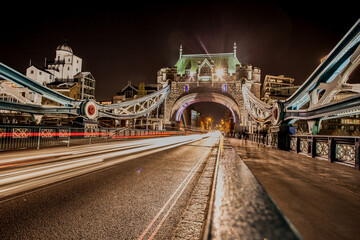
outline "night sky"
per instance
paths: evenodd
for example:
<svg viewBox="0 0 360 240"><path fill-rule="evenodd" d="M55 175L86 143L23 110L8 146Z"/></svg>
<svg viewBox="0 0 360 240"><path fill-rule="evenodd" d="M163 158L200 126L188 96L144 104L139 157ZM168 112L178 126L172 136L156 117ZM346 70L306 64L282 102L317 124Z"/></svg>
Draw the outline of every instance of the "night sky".
<svg viewBox="0 0 360 240"><path fill-rule="evenodd" d="M40 66L44 65L44 58L54 59L56 47L65 40L77 56L83 58L83 71L90 71L96 79L96 100L110 99L131 80L136 84L141 82L156 83L156 73L160 68L175 65L179 55L179 45L183 44L184 54L199 53L233 52L233 41L237 42L238 49L237 54L239 61L243 64L251 64L262 69L262 81L266 74L276 75L281 74L295 78L295 83L300 84L307 78L318 65L321 58L327 54L353 25L360 16L358 8L341 2L332 3L325 1L326 8L322 8L320 3L313 7L314 1L231 1L175 1L153 3L156 1L131 1L126 6L121 0L117 6L115 2L98 1L81 4L68 1L55 1L50 5L43 3L19 3L14 1L1 12L0 61L19 71L24 73L31 59L33 63Z"/></svg>

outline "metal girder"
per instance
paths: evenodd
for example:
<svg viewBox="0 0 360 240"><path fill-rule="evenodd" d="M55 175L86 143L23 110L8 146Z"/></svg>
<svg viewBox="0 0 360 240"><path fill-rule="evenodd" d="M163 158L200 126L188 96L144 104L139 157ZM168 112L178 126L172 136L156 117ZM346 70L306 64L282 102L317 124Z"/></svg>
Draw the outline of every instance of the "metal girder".
<svg viewBox="0 0 360 240"><path fill-rule="evenodd" d="M310 100L310 94L322 83L329 83L333 81L338 75L342 73L345 68L350 61L352 59L356 58L359 54L358 47L360 43L360 18L355 24L348 32L328 55L325 61L318 66L315 70L309 77L292 96L287 99L284 104L286 110L296 110L298 109Z"/></svg>
<svg viewBox="0 0 360 240"><path fill-rule="evenodd" d="M34 104L27 102L24 104L4 101L0 101L0 109L36 114L62 114L79 115L91 119L97 119L102 117L106 117L118 119L138 118L150 113L158 107L166 98L170 90L170 85L152 94L137 99L116 104L106 105L102 105L93 100L89 99L79 101L66 96L36 82L2 63L0 63L0 76L22 87L26 87L32 91L65 106L61 106L57 107L53 106L45 106Z"/></svg>
<svg viewBox="0 0 360 240"><path fill-rule="evenodd" d="M67 107L50 107L32 104L24 104L12 102L4 101L0 101L0 108L4 110L22 112L34 114L62 114L79 115L79 108Z"/></svg>
<svg viewBox="0 0 360 240"><path fill-rule="evenodd" d="M244 105L248 114L257 122L261 122L264 123L269 122L271 121L272 111L272 106L263 102L253 95L249 89L249 85L248 87L246 82L242 85L242 92L244 101Z"/></svg>
<svg viewBox="0 0 360 240"><path fill-rule="evenodd" d="M51 89L27 77L6 65L0 62L0 76L4 78L5 79L17 84L17 85L28 88L34 92L54 101L64 105L67 106L78 106L82 103L81 102L66 96Z"/></svg>
<svg viewBox="0 0 360 240"><path fill-rule="evenodd" d="M340 100L335 102L331 102L317 107L301 110L286 110L284 113L284 120L287 121L294 119L304 120L321 119L325 119L337 117L341 117L351 115L360 114L360 94Z"/></svg>
<svg viewBox="0 0 360 240"><path fill-rule="evenodd" d="M104 105L99 106L99 117L108 117L118 119L133 118L137 118L145 115L152 112L154 110L165 100L167 96L170 91L170 85L161 90L144 97L130 101L119 103L118 104ZM108 111L113 109L114 113Z"/></svg>
<svg viewBox="0 0 360 240"><path fill-rule="evenodd" d="M341 117L360 113L360 94L340 100L341 101L331 102L335 94L341 91L347 91L360 92L358 84L345 84L351 72L360 64L360 18L356 23L330 53L325 61L321 64L318 67L293 95L284 101L276 101L273 107L262 102L251 93L246 84L243 84L242 90L245 108L250 117L257 122L267 122L271 119L273 125L277 125L284 121L288 122L296 120L304 120L325 119L337 117ZM300 109L303 105L310 101L311 105L306 109ZM319 100L319 94L320 90L325 90L323 97Z"/></svg>

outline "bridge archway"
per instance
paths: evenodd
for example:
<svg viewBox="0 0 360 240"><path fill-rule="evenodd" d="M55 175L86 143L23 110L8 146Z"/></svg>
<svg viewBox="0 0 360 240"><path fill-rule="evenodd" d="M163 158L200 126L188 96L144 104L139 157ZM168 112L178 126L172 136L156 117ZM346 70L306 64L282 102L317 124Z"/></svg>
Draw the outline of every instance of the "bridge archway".
<svg viewBox="0 0 360 240"><path fill-rule="evenodd" d="M180 122L180 120L184 110L189 106L196 103L205 102L212 102L221 104L228 108L232 114L234 120L234 124L239 122L241 118L241 114L240 109L236 102L229 97L222 94L210 92L200 92L198 93L192 93L184 96L178 99L173 106L171 111L171 115L172 121Z"/></svg>

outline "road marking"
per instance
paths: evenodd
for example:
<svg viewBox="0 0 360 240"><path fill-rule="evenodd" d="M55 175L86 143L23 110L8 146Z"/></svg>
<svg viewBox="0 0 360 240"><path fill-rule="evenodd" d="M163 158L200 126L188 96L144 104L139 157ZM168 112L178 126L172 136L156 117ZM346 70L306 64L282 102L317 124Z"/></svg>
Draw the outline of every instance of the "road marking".
<svg viewBox="0 0 360 240"><path fill-rule="evenodd" d="M200 159L192 169L185 179L183 181L178 187L158 213L149 224L143 232L138 238L138 240L142 240L147 234L157 220L160 216L165 210L171 202L176 195L177 195L172 204L161 220L159 224L156 227L149 239L153 239L156 234L169 214L179 198L182 194L185 189L200 166L202 162L209 153L211 151L207 150L202 156ZM178 195L176 194L180 191Z"/></svg>

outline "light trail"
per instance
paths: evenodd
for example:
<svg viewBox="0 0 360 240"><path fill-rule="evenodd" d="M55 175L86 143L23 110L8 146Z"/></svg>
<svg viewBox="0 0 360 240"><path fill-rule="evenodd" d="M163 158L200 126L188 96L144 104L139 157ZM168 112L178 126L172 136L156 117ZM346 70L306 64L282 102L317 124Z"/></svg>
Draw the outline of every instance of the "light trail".
<svg viewBox="0 0 360 240"><path fill-rule="evenodd" d="M148 240L153 240L165 221L169 215L184 191L195 175L199 168L203 162L209 155L211 151L211 148L205 152L194 166L187 176L185 178L163 206L138 238L137 240L141 240L145 239L147 235L151 234L148 238ZM155 228L150 234L149 232L153 227L157 221L161 216L162 215L163 215L159 222L155 227ZM211 134L208 134L215 136L215 137L220 136L219 133L215 133ZM211 144L215 144L216 141L215 141Z"/></svg>
<svg viewBox="0 0 360 240"><path fill-rule="evenodd" d="M164 139L155 138L149 139L143 139L138 141L124 142L120 144L109 145L89 146L83 146L81 150L77 149L64 152L50 153L44 153L37 156L27 156L17 157L1 161L2 165L8 164L4 168L0 168L0 199L13 194L29 190L84 174L100 170L122 162L137 158L145 155L172 148L200 140L204 138L208 137L208 133L203 135L196 135L176 136L168 137ZM40 158L45 160L43 164L41 160L35 161ZM30 165L35 163L35 166Z"/></svg>
<svg viewBox="0 0 360 240"><path fill-rule="evenodd" d="M4 138L8 137L15 138L41 137L56 137L89 136L109 136L115 138L129 138L134 137L163 136L178 135L182 135L185 133L181 132L176 132L165 131L161 132L157 132L149 134L129 135L125 135L127 134L123 132L121 133L116 133L108 132L110 133L92 132L61 132L63 133L55 132L56 133L50 132L36 132L24 133L10 132L0 133L0 138ZM189 135L191 133L187 132L185 134ZM122 136L117 136L120 135Z"/></svg>

